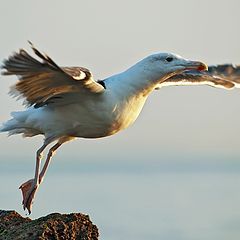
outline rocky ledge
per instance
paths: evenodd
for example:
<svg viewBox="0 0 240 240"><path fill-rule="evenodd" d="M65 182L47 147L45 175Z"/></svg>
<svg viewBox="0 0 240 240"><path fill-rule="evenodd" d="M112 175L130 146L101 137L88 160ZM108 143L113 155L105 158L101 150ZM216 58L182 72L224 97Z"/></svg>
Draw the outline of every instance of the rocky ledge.
<svg viewBox="0 0 240 240"><path fill-rule="evenodd" d="M34 220L27 217L23 217L15 211L10 211L0 210L0 240L51 240L97 240L99 236L97 226L90 221L89 216L80 213L62 214L57 213L53 213L44 217Z"/></svg>

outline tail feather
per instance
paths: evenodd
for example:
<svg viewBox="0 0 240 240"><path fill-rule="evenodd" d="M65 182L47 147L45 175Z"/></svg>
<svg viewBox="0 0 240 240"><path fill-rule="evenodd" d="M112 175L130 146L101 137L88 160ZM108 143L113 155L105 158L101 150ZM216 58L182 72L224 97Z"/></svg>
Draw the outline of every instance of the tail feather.
<svg viewBox="0 0 240 240"><path fill-rule="evenodd" d="M27 114L24 114L27 112L13 112L11 114L13 118L4 123L3 124L0 129L0 132L8 132L8 136L14 135L17 134L23 134L23 137L31 137L42 133L40 130L32 127L27 124Z"/></svg>

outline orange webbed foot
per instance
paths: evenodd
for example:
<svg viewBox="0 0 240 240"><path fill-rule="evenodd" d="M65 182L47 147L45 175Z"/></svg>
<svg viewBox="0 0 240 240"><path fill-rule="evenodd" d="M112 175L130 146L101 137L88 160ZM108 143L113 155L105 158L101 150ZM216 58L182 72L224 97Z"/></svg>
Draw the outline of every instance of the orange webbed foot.
<svg viewBox="0 0 240 240"><path fill-rule="evenodd" d="M22 202L24 211L26 209L27 209L29 214L31 214L32 206L35 195L39 185L38 183L35 183L34 179L30 179L30 180L22 184L19 188L22 192L23 200Z"/></svg>

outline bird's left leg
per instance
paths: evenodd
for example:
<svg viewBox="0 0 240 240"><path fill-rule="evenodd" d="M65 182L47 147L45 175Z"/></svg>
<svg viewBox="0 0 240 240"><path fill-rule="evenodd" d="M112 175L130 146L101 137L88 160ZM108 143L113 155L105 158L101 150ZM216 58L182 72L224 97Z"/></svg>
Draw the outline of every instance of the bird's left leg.
<svg viewBox="0 0 240 240"><path fill-rule="evenodd" d="M37 163L36 165L35 178L28 181L20 186L21 191L22 189L23 199L23 207L25 211L26 207L30 215L31 212L33 201L36 192L39 186L42 181L51 160L54 152L64 143L74 138L72 137L61 137L55 145L49 149L45 163L40 173L39 169L40 170L38 162ZM44 144L38 151L38 153L43 151L49 143L44 147Z"/></svg>
<svg viewBox="0 0 240 240"><path fill-rule="evenodd" d="M27 209L30 215L31 211L31 208L34 197L39 185L39 181L40 163L42 158L42 154L44 150L52 141L51 139L46 139L48 140L45 140L43 145L38 150L36 154L36 159L35 174L34 179L30 179L30 180L22 184L19 188L22 192L23 200L22 202L24 211L27 207Z"/></svg>

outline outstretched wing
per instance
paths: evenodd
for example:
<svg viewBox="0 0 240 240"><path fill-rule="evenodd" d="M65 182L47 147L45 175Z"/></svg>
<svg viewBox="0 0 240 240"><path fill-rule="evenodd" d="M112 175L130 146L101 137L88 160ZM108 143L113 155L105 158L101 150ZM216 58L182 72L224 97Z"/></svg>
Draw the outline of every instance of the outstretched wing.
<svg viewBox="0 0 240 240"><path fill-rule="evenodd" d="M25 50L21 49L4 61L2 68L6 70L1 74L6 75L17 75L19 80L15 85L11 87L10 94L16 97L21 98L21 97L25 98L24 104L29 106L33 105L36 107L40 107L46 104L53 103L64 96L79 95L83 95L98 94L104 91L104 87L100 84L94 81L90 72L88 69L81 67L59 67L51 58L46 55L41 53L31 44L31 46L34 52L42 61L39 61L28 54Z"/></svg>
<svg viewBox="0 0 240 240"><path fill-rule="evenodd" d="M165 86L194 85L207 85L219 88L229 89L238 88L240 87L240 65L235 66L230 64L226 64L222 65L210 66L209 67L208 71L205 71L201 72L193 70L184 72L180 74L174 76L161 83L157 86L157 90L158 89Z"/></svg>

